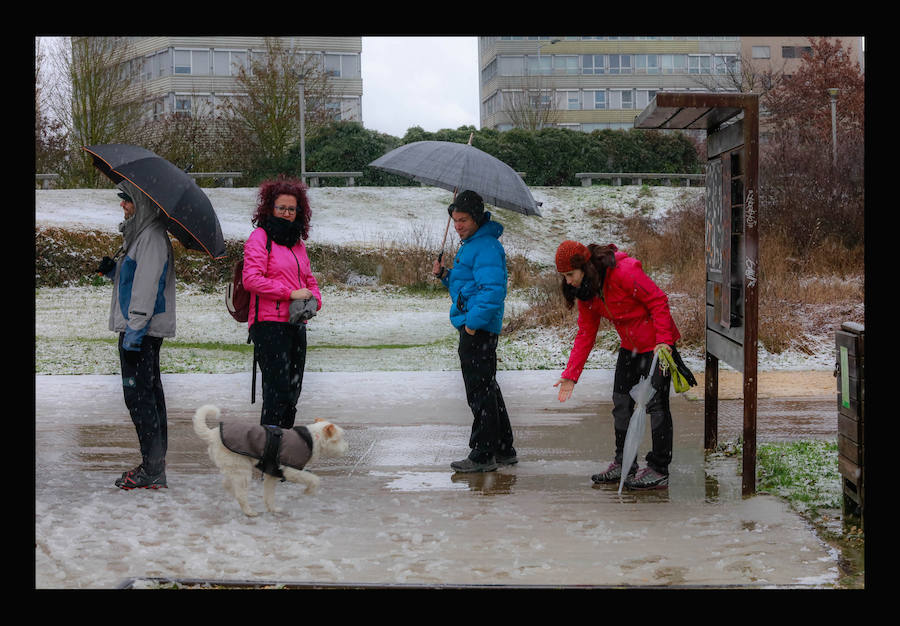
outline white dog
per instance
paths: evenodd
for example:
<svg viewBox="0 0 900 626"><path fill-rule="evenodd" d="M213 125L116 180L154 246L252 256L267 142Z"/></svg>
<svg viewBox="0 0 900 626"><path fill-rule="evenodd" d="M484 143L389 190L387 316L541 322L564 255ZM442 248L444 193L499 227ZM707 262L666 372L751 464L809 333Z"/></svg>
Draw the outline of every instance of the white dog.
<svg viewBox="0 0 900 626"><path fill-rule="evenodd" d="M269 512L278 512L274 503L275 484L281 479L306 485L306 494L314 493L320 481L319 477L302 468L322 457L338 457L346 453L348 445L343 438L343 429L329 422L318 419L312 424L283 430L275 429L267 433L266 427L249 424L223 424L211 428L207 426L207 417L219 417L220 411L215 405L204 405L197 410L193 418L194 432L208 443L208 455L224 476L224 486L237 500L243 512L250 517L258 515L249 505L247 497L253 468L262 457L262 449L266 447L271 453L270 442L281 443L281 448L274 448L277 455L264 471L264 503ZM235 439L241 440L236 445Z"/></svg>

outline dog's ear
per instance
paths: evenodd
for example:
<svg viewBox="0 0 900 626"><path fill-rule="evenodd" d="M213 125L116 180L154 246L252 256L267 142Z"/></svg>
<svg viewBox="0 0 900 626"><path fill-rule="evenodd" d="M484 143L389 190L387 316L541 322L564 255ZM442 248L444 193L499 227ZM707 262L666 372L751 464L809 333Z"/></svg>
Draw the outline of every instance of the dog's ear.
<svg viewBox="0 0 900 626"><path fill-rule="evenodd" d="M334 425L329 423L324 429L323 431L327 439L328 438L333 438L335 435L335 427Z"/></svg>
<svg viewBox="0 0 900 626"><path fill-rule="evenodd" d="M326 421L322 419L317 417L317 418L314 419L314 422L317 422Z"/></svg>

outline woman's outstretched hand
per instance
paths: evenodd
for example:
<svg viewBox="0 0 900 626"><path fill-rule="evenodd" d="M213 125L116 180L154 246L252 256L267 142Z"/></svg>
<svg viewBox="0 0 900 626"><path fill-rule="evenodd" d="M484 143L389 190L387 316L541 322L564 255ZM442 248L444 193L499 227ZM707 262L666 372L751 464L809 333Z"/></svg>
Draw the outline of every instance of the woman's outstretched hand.
<svg viewBox="0 0 900 626"><path fill-rule="evenodd" d="M574 390L575 382L569 379L561 378L552 386L559 387L558 398L560 402L564 402L570 398Z"/></svg>

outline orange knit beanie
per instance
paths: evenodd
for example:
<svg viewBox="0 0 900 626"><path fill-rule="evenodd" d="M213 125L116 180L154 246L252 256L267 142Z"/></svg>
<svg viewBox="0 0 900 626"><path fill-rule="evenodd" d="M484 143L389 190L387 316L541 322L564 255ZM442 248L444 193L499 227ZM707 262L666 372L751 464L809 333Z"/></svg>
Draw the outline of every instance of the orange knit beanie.
<svg viewBox="0 0 900 626"><path fill-rule="evenodd" d="M564 273L583 266L590 258L590 252L586 246L578 242L570 240L566 240L560 244L557 250L555 260L558 272Z"/></svg>

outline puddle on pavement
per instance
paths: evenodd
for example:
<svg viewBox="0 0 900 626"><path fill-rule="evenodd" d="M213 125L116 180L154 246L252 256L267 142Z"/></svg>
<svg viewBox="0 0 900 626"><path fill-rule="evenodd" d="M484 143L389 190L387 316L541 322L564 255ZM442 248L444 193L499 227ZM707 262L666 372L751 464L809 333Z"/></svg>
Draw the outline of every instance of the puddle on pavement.
<svg viewBox="0 0 900 626"><path fill-rule="evenodd" d="M440 472L401 472L397 474L377 472L369 472L370 476L380 476L393 478L383 486L389 491L406 492L451 491L449 490L478 492L484 495L511 494L516 480L516 474L509 472L501 471L478 473L457 473L446 471Z"/></svg>
<svg viewBox="0 0 900 626"><path fill-rule="evenodd" d="M757 405L757 441L782 441L815 438L832 438L836 435L837 421L837 410L834 398L760 398ZM743 427L743 400L720 400L718 406L718 437L720 441L731 441L742 435Z"/></svg>

